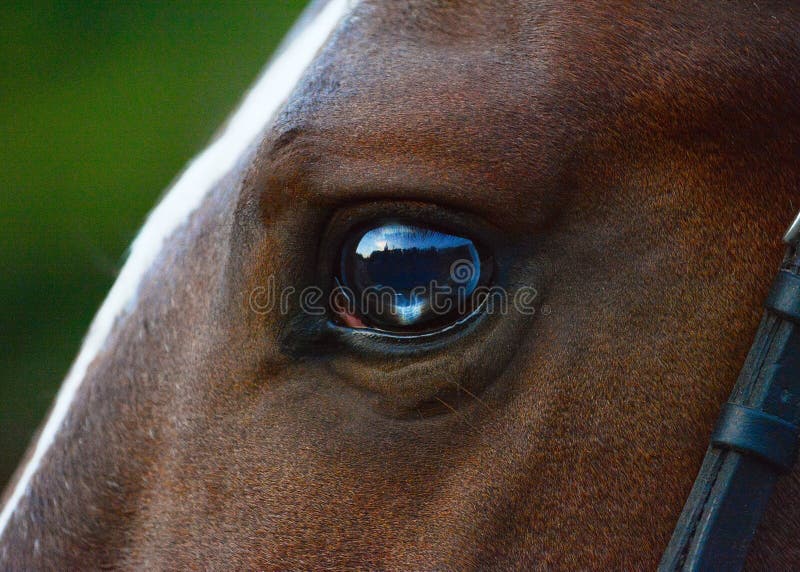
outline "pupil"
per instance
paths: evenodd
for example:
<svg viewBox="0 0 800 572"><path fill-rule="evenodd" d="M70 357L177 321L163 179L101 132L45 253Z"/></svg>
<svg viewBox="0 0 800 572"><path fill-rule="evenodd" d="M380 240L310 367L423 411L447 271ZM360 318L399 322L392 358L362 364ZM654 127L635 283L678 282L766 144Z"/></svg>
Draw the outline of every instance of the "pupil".
<svg viewBox="0 0 800 572"><path fill-rule="evenodd" d="M432 328L452 322L473 309L470 298L481 280L481 259L474 243L466 238L406 224L393 223L380 226L367 231L345 249L342 256L341 275L354 316L348 323L360 323L364 327L395 329L424 326Z"/></svg>

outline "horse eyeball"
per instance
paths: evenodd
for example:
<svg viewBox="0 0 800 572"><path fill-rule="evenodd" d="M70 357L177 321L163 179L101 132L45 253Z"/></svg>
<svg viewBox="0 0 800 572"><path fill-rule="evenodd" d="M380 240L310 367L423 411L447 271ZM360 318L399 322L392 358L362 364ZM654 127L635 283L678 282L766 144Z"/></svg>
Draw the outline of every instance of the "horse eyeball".
<svg viewBox="0 0 800 572"><path fill-rule="evenodd" d="M340 258L338 282L333 311L343 325L353 328L369 328L399 333L415 333L435 330L457 321L475 310L477 289L485 282L485 268L479 251L472 239L406 223L386 223L355 234L343 247Z"/></svg>

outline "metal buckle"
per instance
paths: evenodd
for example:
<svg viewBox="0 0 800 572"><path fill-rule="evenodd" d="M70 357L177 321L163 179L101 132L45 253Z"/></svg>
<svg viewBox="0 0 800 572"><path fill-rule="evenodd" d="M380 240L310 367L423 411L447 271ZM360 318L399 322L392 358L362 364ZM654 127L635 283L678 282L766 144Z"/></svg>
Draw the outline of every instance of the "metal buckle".
<svg viewBox="0 0 800 572"><path fill-rule="evenodd" d="M799 213L785 234L783 238L784 242L790 245L797 245L798 241L800 238L800 215Z"/></svg>

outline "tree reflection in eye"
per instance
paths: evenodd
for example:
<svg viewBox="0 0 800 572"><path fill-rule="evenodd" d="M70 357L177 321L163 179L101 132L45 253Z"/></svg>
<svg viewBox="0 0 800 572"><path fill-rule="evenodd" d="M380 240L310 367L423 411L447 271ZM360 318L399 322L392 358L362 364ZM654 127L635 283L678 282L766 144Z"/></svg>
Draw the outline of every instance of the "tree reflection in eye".
<svg viewBox="0 0 800 572"><path fill-rule="evenodd" d="M405 223L389 223L374 227L346 242L341 254L336 301L334 305L334 312L343 325L353 328L370 328L395 332L415 332L432 330L449 325L473 311L472 295L482 280L483 267L480 254L474 242L467 238Z"/></svg>

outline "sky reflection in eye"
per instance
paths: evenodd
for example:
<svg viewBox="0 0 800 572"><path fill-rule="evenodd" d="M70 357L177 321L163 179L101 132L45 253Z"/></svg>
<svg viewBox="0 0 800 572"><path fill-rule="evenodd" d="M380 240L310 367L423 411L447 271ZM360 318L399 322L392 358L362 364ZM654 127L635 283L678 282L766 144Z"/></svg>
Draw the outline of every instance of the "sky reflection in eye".
<svg viewBox="0 0 800 572"><path fill-rule="evenodd" d="M442 233L433 230L400 224L388 224L371 230L364 235L358 244L356 252L363 257L368 258L374 251L393 250L402 250L414 248L422 249L433 248L442 249L468 245L472 245L471 241L465 238Z"/></svg>

